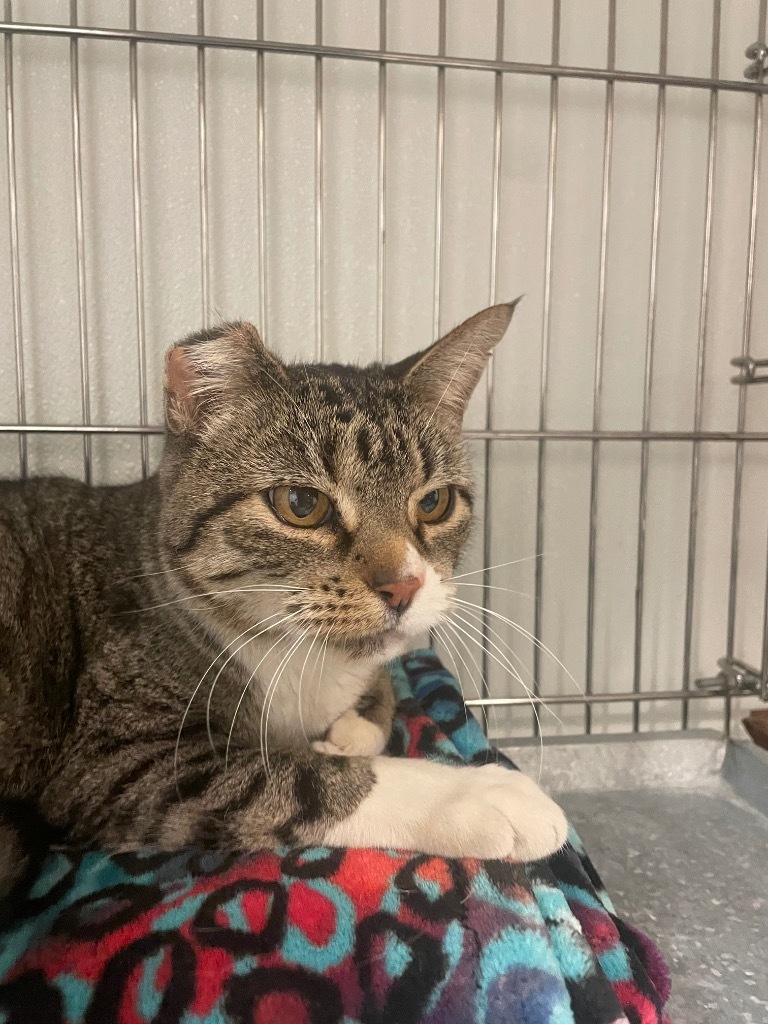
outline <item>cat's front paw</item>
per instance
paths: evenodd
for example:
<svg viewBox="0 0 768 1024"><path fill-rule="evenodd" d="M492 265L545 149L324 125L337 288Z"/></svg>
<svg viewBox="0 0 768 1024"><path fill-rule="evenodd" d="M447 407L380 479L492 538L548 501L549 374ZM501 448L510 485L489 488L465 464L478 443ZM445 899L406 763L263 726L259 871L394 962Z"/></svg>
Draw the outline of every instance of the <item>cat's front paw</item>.
<svg viewBox="0 0 768 1024"><path fill-rule="evenodd" d="M387 738L382 729L374 723L360 716L353 710L348 710L330 728L324 740L312 742L313 749L321 753L348 756L374 756L380 754L386 745Z"/></svg>
<svg viewBox="0 0 768 1024"><path fill-rule="evenodd" d="M472 771L472 775L458 800L447 814L468 845L462 855L486 858L509 857L525 862L543 859L558 851L566 843L568 826L563 810L539 788L534 781L522 773L497 766L486 766Z"/></svg>

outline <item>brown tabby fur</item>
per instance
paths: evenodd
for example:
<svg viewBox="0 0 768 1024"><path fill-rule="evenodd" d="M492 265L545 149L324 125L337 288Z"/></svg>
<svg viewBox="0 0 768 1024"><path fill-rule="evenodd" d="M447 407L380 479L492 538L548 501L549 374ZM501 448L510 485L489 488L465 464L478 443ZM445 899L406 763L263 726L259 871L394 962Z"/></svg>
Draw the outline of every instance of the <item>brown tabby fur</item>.
<svg viewBox="0 0 768 1024"><path fill-rule="evenodd" d="M285 365L265 349L252 326L237 322L187 338L169 351L166 368L167 442L158 475L130 486L94 488L63 478L0 483L0 889L20 878L47 821L70 841L109 847L195 845L250 849L281 843L321 843L330 825L353 812L375 784L370 758L327 755L277 734L270 744L268 771L260 750L266 679L257 672L237 713L226 769L222 757L238 702L253 666L238 656L224 665L223 647L255 624L293 614L283 652L302 630L333 654L365 667L345 704L389 732L394 699L380 665L409 646L409 637L393 636L398 618L374 587L399 572L409 543L444 578L450 576L468 534L472 501L470 476L460 432L461 415L491 350L505 331L513 307L497 306L474 318L421 355L392 367ZM265 497L270 488L283 484L313 486L331 495L337 511L329 524L315 530L295 529L278 520ZM414 519L415 502L433 487L455 487L455 507L446 522L428 527ZM307 662L307 690L325 686L314 652ZM332 723L319 716L309 740L321 738ZM211 750L205 714L215 672L224 667L210 698ZM301 589L275 593L253 589L287 586ZM278 642L282 627L265 637Z"/></svg>

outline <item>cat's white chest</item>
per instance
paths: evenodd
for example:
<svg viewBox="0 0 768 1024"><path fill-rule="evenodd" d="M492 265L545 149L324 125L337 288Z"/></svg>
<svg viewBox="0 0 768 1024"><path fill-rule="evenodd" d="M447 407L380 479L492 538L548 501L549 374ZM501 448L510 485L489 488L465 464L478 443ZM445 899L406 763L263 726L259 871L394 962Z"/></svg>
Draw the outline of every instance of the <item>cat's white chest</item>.
<svg viewBox="0 0 768 1024"><path fill-rule="evenodd" d="M318 652L317 647L309 651L309 641L305 641L287 656L286 648L272 650L258 649L251 645L243 651L246 671L255 673L241 712L253 737L261 747L265 737L271 748L306 746L313 740L322 738L330 726L355 704L368 689L380 665L369 661L353 661L337 651Z"/></svg>

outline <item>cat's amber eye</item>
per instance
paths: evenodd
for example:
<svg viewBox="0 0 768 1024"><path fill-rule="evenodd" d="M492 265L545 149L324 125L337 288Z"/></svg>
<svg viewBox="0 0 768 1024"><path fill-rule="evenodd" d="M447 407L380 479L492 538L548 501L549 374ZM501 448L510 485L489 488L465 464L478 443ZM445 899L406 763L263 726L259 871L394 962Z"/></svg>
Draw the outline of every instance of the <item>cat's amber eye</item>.
<svg viewBox="0 0 768 1024"><path fill-rule="evenodd" d="M417 518L424 523L436 523L446 518L452 509L453 503L453 489L449 487L442 487L431 491L422 497L417 506Z"/></svg>
<svg viewBox="0 0 768 1024"><path fill-rule="evenodd" d="M305 528L311 528L323 525L330 517L332 505L327 495L317 489L304 487L280 486L271 489L268 494L270 504L279 518L289 525Z"/></svg>

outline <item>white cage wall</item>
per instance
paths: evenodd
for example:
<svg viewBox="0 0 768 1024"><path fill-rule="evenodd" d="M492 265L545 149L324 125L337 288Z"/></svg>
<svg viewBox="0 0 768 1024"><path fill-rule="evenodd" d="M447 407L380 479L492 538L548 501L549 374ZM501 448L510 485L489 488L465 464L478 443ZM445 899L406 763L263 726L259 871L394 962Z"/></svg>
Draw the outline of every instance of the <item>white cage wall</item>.
<svg viewBox="0 0 768 1024"><path fill-rule="evenodd" d="M719 658L741 659L768 680L765 635L768 388L731 384L733 356L766 356L768 221L763 138L763 83L745 80L745 47L765 37L766 0L559 0L538 5L515 0L240 0L144 2L4 0L4 157L0 169L8 238L0 247L0 474L66 473L109 484L135 479L154 465L159 449L161 352L174 339L217 317L251 319L287 358L398 359L496 298L526 297L467 418L478 478L481 518L463 571L522 558L519 564L468 577L461 596L491 609L464 630L513 649L563 722L541 718L545 733L731 725L730 699L681 699L697 678L717 676ZM468 697L521 698L491 643L464 677ZM493 708L490 725L500 735L531 733L531 710L507 704ZM585 705L563 670L497 617L501 613L542 638L594 699Z"/></svg>

